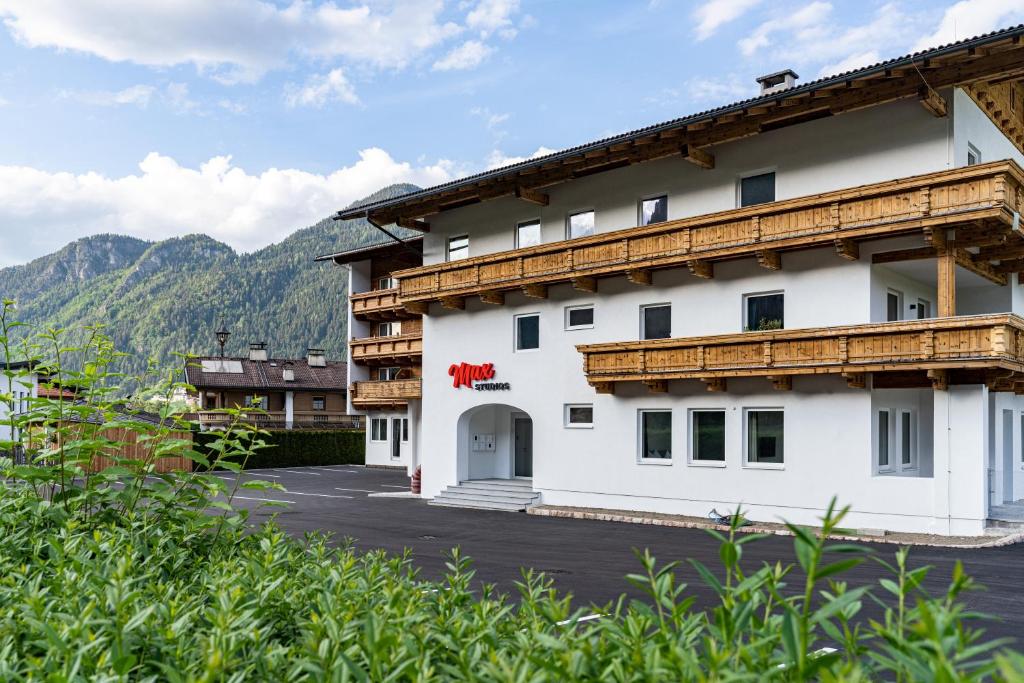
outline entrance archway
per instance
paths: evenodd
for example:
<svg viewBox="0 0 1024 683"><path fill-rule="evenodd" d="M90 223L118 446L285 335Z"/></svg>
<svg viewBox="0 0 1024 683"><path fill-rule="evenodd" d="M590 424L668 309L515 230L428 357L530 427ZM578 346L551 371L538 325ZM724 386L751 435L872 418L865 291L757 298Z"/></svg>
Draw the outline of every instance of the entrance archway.
<svg viewBox="0 0 1024 683"><path fill-rule="evenodd" d="M525 478L533 477L533 435L532 420L527 412L508 404L486 404L466 410L457 421L458 467L458 482L469 480Z"/></svg>

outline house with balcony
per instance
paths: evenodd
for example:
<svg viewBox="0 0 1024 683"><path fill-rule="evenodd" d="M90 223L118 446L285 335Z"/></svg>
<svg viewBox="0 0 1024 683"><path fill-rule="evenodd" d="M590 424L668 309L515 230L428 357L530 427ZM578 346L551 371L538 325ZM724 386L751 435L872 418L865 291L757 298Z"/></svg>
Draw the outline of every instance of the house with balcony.
<svg viewBox="0 0 1024 683"><path fill-rule="evenodd" d="M196 392L190 399L198 407L195 416L203 429L223 427L233 418L222 410L241 407L255 409L244 417L264 429L348 429L361 427L360 417L349 415L346 405L347 376L345 363L327 360L322 349L309 349L305 358L270 358L266 342L251 343L247 357L231 357L215 356L188 358L185 369L186 381Z"/></svg>
<svg viewBox="0 0 1024 683"><path fill-rule="evenodd" d="M28 411L32 399L50 391L46 386L40 387L40 372L36 365L30 361L14 361L7 363L0 363L0 412L0 452L10 451L3 443L16 441L19 437L19 429L17 425L12 425L11 417ZM41 381L45 382L49 379L44 375Z"/></svg>
<svg viewBox="0 0 1024 683"><path fill-rule="evenodd" d="M321 257L350 265L350 406L370 416L369 445L385 445L401 419L397 462L422 473L422 495L433 503L515 510L536 503L701 516L740 507L750 519L815 524L833 497L853 508L847 522L854 528L976 536L995 523L1024 518L1024 224L1024 27L1019 26L805 83L789 70L761 77L759 96L393 198L342 210L338 219L364 218L383 232L380 246ZM416 240L396 238L391 224L422 233ZM405 319L417 320L415 343L405 339ZM374 324L401 321L398 336Z"/></svg>

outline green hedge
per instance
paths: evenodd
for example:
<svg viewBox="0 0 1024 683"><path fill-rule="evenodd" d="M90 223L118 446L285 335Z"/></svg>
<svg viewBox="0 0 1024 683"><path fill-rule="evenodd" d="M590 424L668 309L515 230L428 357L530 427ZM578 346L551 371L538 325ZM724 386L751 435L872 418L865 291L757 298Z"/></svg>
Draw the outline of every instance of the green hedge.
<svg viewBox="0 0 1024 683"><path fill-rule="evenodd" d="M281 467L338 465L365 465L365 430L275 430L262 438L268 445L251 456L245 464L245 469L255 469ZM193 435L196 449L208 455L206 445L218 437L210 432L198 432Z"/></svg>

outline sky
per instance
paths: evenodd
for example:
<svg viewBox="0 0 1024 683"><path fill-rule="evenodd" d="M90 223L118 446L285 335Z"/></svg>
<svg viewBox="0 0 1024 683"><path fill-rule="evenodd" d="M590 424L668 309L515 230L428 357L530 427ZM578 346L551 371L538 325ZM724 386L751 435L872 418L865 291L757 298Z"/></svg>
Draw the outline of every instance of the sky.
<svg viewBox="0 0 1024 683"><path fill-rule="evenodd" d="M757 76L790 67L806 81L1024 21L1024 0L402 0L0 0L0 267L25 263L86 235L114 232L155 240L201 231L242 251L258 250L389 184L405 181L425 186L756 95Z"/></svg>

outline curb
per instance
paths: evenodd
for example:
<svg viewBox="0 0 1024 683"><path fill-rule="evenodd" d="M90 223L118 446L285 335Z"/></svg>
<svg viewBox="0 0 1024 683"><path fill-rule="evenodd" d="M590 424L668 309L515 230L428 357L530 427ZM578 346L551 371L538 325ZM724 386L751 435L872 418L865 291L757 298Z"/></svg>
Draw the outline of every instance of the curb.
<svg viewBox="0 0 1024 683"><path fill-rule="evenodd" d="M640 514L633 514L625 512L600 512L589 509L573 509L544 506L528 507L527 514L539 516L604 521L693 529L714 529L721 532L725 530L723 526L710 523L677 518L646 517ZM870 543L882 543L894 545L934 547L961 549L980 549L1002 547L1024 542L1024 532L1017 532L982 543L975 544L945 543L938 539L943 538L936 535L934 541L910 542L884 536L874 537L851 535L832 535L832 539ZM739 533L761 533L779 536L793 536L792 532L787 529L758 526L756 524L738 529Z"/></svg>

